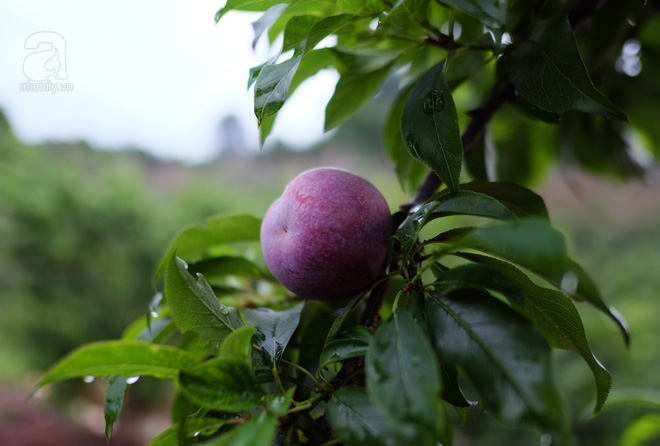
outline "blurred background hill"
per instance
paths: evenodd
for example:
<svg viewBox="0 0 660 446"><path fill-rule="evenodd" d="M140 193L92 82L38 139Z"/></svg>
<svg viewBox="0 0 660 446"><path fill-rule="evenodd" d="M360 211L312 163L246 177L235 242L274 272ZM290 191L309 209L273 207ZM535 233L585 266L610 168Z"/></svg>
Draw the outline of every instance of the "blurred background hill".
<svg viewBox="0 0 660 446"><path fill-rule="evenodd" d="M0 113L0 383L0 404L17 406L17 395L27 396L39 374L76 346L96 340L117 338L129 323L144 313L153 294L150 277L168 241L180 230L191 224L203 224L206 217L222 213L246 213L261 216L291 178L309 167L332 165L350 169L368 178L383 191L393 210L409 199L400 188L392 168L382 151L378 123L382 121L383 106L375 101L325 141L305 152L293 152L282 144L262 153L244 148L236 123L226 120L220 124L222 150L214 160L198 165L162 161L136 149L101 151L83 142L46 142L32 146L17 139L5 114ZM582 311L594 350L614 375L614 395L633 389L647 396L660 389L657 311L660 277L657 273L660 242L660 190L657 183L612 183L577 174L568 178L555 173L537 181L533 188L546 198L553 221L567 233L576 257L599 282L607 302L617 307L631 323L632 347L626 350L613 323L594 311ZM169 391L156 382L143 380L132 393L128 412L122 415L117 430L127 430L134 440L117 438L110 444L144 444L153 433L167 426L167 408L153 394L162 394L165 402ZM54 387L48 401L82 429L103 432L103 385L74 382ZM584 407L584 412L574 414L583 435L596 440L605 423L614 428L606 413L589 424L589 411L593 392L589 370L575 356L568 353L556 356L561 365L559 379L574 407ZM473 432L464 433L474 441L491 428L506 433L507 428L489 420L488 429L473 422ZM3 434L10 431L0 408L0 443L11 445ZM156 419L140 418L153 411Z"/></svg>

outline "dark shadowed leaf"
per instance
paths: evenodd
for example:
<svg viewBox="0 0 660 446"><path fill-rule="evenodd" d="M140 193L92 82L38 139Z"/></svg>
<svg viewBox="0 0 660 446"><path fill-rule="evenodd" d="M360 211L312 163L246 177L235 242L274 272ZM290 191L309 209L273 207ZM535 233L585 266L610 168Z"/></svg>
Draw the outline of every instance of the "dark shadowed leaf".
<svg viewBox="0 0 660 446"><path fill-rule="evenodd" d="M374 335L366 357L366 377L369 396L391 421L399 439L405 444L436 445L438 436L448 427L439 424L443 408L440 403L441 379L435 355L427 340L408 313L399 310L378 329Z"/></svg>
<svg viewBox="0 0 660 446"><path fill-rule="evenodd" d="M126 377L121 375L111 375L106 390L106 394L104 407L105 429L106 440L110 441L111 436L114 424L118 417L123 407L125 396L129 386L126 381Z"/></svg>
<svg viewBox="0 0 660 446"><path fill-rule="evenodd" d="M191 401L203 407L225 411L236 411L247 410L260 404L263 393L256 381L251 369L245 363L220 357L221 358L212 359L197 366L188 368L180 373L178 377L178 385L183 394Z"/></svg>
<svg viewBox="0 0 660 446"><path fill-rule="evenodd" d="M562 444L570 441L567 414L551 374L551 350L549 345L530 323L502 302L480 292L472 295L444 296L435 293L427 301L427 316L433 339L441 361L456 365L467 373L481 398L480 403L497 416L509 422L529 422L537 424L554 435L553 444Z"/></svg>
<svg viewBox="0 0 660 446"><path fill-rule="evenodd" d="M410 155L406 149L402 136L400 123L403 109L406 99L412 87L411 86L401 91L392 105L387 117L383 128L384 132L383 138L386 151L390 159L394 165L398 180L403 190L409 193L412 193L417 190L428 170L425 165Z"/></svg>
<svg viewBox="0 0 660 446"><path fill-rule="evenodd" d="M326 408L326 415L330 424L339 437L352 446L371 446L376 445L395 446L400 444L396 439L391 423L376 405L371 402L365 388L361 387L343 387L334 393Z"/></svg>
<svg viewBox="0 0 660 446"><path fill-rule="evenodd" d="M463 156L462 146L457 114L451 93L445 81L445 62L442 62L429 70L416 82L406 100L401 117L401 131L406 147L410 154L434 170L451 191L458 191L458 186Z"/></svg>
<svg viewBox="0 0 660 446"><path fill-rule="evenodd" d="M171 310L172 316L178 328L183 332L192 330L198 333L205 347L212 353L216 353L225 338L234 330L244 325L238 310L221 304L208 283L203 276L199 275L195 278L188 272L186 263L177 256L173 256L167 271L165 282L164 293Z"/></svg>
<svg viewBox="0 0 660 446"><path fill-rule="evenodd" d="M501 28L504 24L506 19L507 1L501 0L441 0L441 2L460 10L478 19L488 26L495 28Z"/></svg>
<svg viewBox="0 0 660 446"><path fill-rule="evenodd" d="M221 245L239 242L259 241L261 220L254 217L245 215L225 215L208 218L206 228L195 225L184 230L175 237L161 259L154 275L154 282L158 281L165 272L174 252L177 251L178 255L190 262L199 261L208 251Z"/></svg>
<svg viewBox="0 0 660 446"><path fill-rule="evenodd" d="M597 400L594 412L598 412L602 408L611 387L611 376L595 357L589 346L580 316L572 301L566 296L558 291L541 287L535 284L524 274L512 265L494 258L473 254L466 254L462 257L481 263L464 265L447 271L440 280L446 286L476 285L503 293L513 308L528 319L539 331L553 347L574 351L582 357L591 369L595 379L597 392Z"/></svg>
<svg viewBox="0 0 660 446"><path fill-rule="evenodd" d="M341 76L336 86L335 91L328 104L325 111L325 132L330 130L349 117L362 105L376 94L388 73L390 66L385 67L365 74L351 72L345 73Z"/></svg>
<svg viewBox="0 0 660 446"><path fill-rule="evenodd" d="M366 327L357 325L350 328L349 330L327 344L324 348L320 356L318 369L321 369L329 364L351 358L365 355L373 333L373 331Z"/></svg>
<svg viewBox="0 0 660 446"><path fill-rule="evenodd" d="M284 351L293 334L298 326L300 320L300 316L304 303L301 303L285 311L278 312L267 308L249 309L245 309L245 318L248 324L254 325L256 332L255 338L262 351L266 356L267 361L272 365L278 365Z"/></svg>
<svg viewBox="0 0 660 446"><path fill-rule="evenodd" d="M533 105L552 113L561 113L572 110L604 115L610 117L627 120L625 113L618 107L612 103L596 89L588 73L578 49L574 34L566 16L560 15L549 19L536 26L529 41L504 56L511 81L520 95Z"/></svg>
<svg viewBox="0 0 660 446"><path fill-rule="evenodd" d="M196 358L188 352L174 347L130 340L104 341L88 344L75 350L58 362L35 386L35 390L49 383L72 378L89 376L100 377L113 375L136 376L146 375L162 378L174 378L182 369L198 363Z"/></svg>

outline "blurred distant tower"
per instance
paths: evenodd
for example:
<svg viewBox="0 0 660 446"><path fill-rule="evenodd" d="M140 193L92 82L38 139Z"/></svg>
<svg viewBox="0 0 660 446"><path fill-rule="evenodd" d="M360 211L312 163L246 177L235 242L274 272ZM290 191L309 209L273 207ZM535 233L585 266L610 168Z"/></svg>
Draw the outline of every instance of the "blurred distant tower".
<svg viewBox="0 0 660 446"><path fill-rule="evenodd" d="M245 141L242 128L238 119L233 115L228 115L219 122L218 131L219 149L221 156L246 156L249 152L247 145Z"/></svg>

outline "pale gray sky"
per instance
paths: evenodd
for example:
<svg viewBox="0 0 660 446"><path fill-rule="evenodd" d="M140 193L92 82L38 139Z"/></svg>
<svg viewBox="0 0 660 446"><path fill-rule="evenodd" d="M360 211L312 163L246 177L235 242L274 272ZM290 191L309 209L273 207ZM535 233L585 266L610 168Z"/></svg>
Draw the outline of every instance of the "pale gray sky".
<svg viewBox="0 0 660 446"><path fill-rule="evenodd" d="M194 1L118 0L112 3L80 0L24 0L19 2L3 2L0 8L0 105L9 117L19 137L29 142L38 142L45 139L71 140L84 139L95 145L109 149L132 145L143 148L158 156L195 162L202 161L212 156L217 145L217 125L224 115L234 114L238 117L252 146L257 146L258 134L252 108L252 91L246 92L248 68L264 61L269 53L263 40L254 52L251 47L252 29L250 23L259 15L235 12L230 13L216 26L212 17L225 1L198 0ZM302 85L280 113L273 136L303 149L322 136L323 110L334 89L337 74L323 71L319 76ZM37 88L34 82L45 69L56 88L67 89L70 85L74 91L24 91ZM53 54L56 48L59 56L44 63L44 59ZM27 42L32 33L57 33L39 34ZM50 42L36 46L41 39ZM64 42L55 41L58 34Z"/></svg>

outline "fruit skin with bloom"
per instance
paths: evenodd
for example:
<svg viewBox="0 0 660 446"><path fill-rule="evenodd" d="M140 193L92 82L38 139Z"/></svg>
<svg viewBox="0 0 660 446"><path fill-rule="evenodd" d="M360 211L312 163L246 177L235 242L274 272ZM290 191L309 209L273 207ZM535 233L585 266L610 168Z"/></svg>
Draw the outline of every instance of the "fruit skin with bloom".
<svg viewBox="0 0 660 446"><path fill-rule="evenodd" d="M344 170L326 167L305 171L292 180L286 187L280 197L273 202L266 213L261 226L261 243L265 261L272 274L289 290L304 298L320 300L340 300L351 296L363 289L377 278L385 262L388 239L392 232L392 221L388 204L380 192L366 179Z"/></svg>

